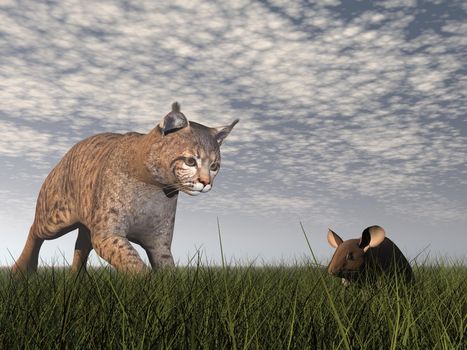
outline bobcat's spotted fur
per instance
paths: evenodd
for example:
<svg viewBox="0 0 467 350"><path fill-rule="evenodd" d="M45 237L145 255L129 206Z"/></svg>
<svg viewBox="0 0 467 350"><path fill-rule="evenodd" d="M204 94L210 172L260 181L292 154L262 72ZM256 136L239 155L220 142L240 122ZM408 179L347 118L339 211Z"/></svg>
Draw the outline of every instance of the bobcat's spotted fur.
<svg viewBox="0 0 467 350"><path fill-rule="evenodd" d="M173 265L171 246L178 193L182 191L191 195L209 191L220 166L220 145L238 121L234 121L231 125L219 128L210 128L194 122L189 122L181 112L178 103L173 103L171 112L148 134L130 133L124 134L106 133L93 136L78 143L65 155L47 177L39 193L34 221L30 230L24 250L12 270L33 271L37 268L39 251L43 241L59 237L75 229L79 229L72 266L74 271L84 268L91 249L95 249L97 254L120 271L145 271L147 267L129 241L140 244L147 252L152 268Z"/></svg>

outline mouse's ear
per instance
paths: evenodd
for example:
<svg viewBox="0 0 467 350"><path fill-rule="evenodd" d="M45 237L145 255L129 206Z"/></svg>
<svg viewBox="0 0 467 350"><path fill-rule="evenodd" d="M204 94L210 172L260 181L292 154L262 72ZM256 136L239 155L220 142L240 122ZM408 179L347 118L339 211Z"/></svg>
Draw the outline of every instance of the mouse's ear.
<svg viewBox="0 0 467 350"><path fill-rule="evenodd" d="M362 236L360 240L359 247L365 251L365 252L370 248L375 247L382 243L385 238L385 231L382 227L375 225L376 226L371 226L367 228L362 232Z"/></svg>
<svg viewBox="0 0 467 350"><path fill-rule="evenodd" d="M327 239L329 243L332 247L337 248L341 243L342 245L343 241L340 236L330 229L328 229Z"/></svg>

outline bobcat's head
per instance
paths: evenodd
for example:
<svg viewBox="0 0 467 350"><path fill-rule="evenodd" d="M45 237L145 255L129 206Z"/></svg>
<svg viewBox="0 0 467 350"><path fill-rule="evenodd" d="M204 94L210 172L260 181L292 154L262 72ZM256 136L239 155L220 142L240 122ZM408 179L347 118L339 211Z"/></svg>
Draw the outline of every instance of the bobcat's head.
<svg viewBox="0 0 467 350"><path fill-rule="evenodd" d="M221 161L220 148L222 143L239 120L233 121L230 125L216 128L208 127L188 120L180 110L180 105L176 101L172 106L172 111L166 115L160 123L153 131L156 137L150 148L149 155L145 162L146 167L154 180L172 191L182 191L193 196L207 192L212 188L213 181L219 170Z"/></svg>

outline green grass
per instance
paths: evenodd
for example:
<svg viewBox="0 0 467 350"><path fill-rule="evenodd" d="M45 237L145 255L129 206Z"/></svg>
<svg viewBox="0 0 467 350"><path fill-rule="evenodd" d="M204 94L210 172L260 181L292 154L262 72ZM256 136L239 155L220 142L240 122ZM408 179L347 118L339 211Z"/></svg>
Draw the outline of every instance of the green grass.
<svg viewBox="0 0 467 350"><path fill-rule="evenodd" d="M467 320L467 267L462 262L414 267L416 282L410 286L387 282L378 286L342 288L339 279L327 275L323 269L307 264L292 266L246 267L234 266L214 267L197 265L138 277L119 275L105 268L91 270L78 276L70 274L69 269L47 268L29 276L11 276L8 271L0 272L0 349L57 348L102 349L306 349L465 349Z"/></svg>

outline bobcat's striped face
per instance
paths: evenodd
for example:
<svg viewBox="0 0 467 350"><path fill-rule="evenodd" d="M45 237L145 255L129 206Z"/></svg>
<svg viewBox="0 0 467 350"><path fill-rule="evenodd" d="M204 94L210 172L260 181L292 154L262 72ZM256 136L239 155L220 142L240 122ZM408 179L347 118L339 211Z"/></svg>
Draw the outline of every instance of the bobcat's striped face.
<svg viewBox="0 0 467 350"><path fill-rule="evenodd" d="M173 162L173 172L181 190L186 193L194 196L201 193L205 193L211 190L213 181L219 170L220 166L220 157L219 152L207 152L204 150L199 150L195 152L189 151L185 151L181 157L176 158Z"/></svg>
<svg viewBox="0 0 467 350"><path fill-rule="evenodd" d="M169 188L181 191L194 196L211 190L213 181L220 168L220 146L238 121L237 119L230 125L217 128L211 128L195 122L189 122L180 110L180 106L174 102L171 112L162 120L157 129L161 136L157 137L146 164L151 176L156 182L164 185Z"/></svg>

